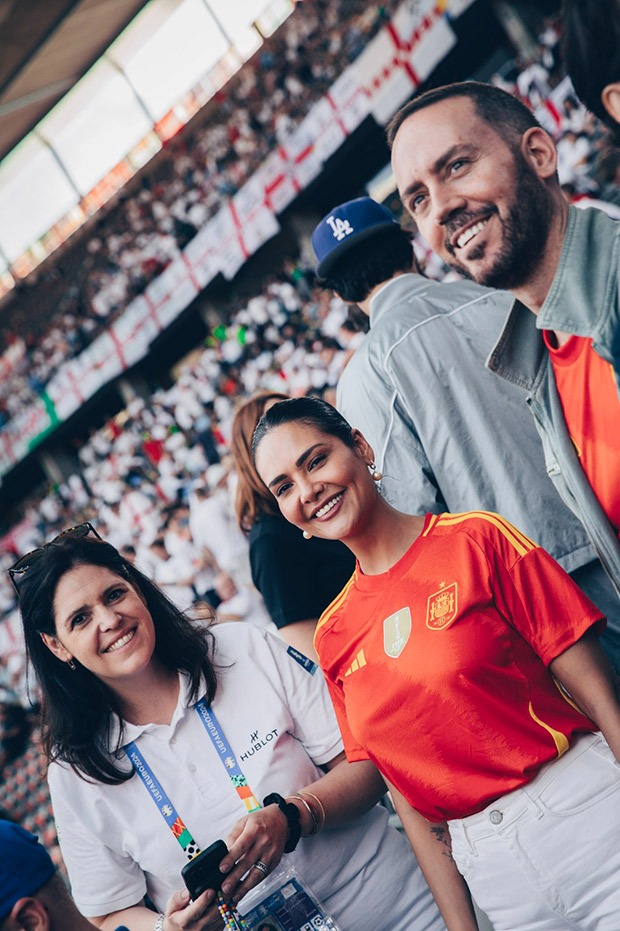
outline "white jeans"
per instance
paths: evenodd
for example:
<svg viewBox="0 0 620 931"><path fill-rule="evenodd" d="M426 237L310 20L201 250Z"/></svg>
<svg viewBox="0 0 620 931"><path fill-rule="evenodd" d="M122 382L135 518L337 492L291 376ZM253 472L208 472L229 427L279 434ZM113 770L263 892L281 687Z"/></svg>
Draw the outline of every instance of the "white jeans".
<svg viewBox="0 0 620 931"><path fill-rule="evenodd" d="M582 735L561 758L545 766L531 783L500 798L475 815L449 822L454 858L476 901L489 917L497 931L562 931L567 928L582 931L620 931L620 766L600 733Z"/></svg>

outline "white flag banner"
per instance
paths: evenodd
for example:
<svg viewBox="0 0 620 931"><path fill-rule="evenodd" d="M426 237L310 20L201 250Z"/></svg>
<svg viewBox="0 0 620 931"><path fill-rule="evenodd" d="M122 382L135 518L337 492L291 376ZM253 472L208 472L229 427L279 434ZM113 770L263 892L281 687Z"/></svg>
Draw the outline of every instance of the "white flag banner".
<svg viewBox="0 0 620 931"><path fill-rule="evenodd" d="M162 273L159 277L149 285L147 292L148 298L156 309L158 319L164 328L177 317L181 311L186 308L198 293L199 289L198 283L193 279L189 268L183 256L178 256Z"/></svg>
<svg viewBox="0 0 620 931"><path fill-rule="evenodd" d="M409 0L398 9L393 18L373 40L352 67L356 69L359 81L365 88L369 96L369 105L374 118L382 124L386 123L399 107L409 99L422 81L426 79L437 64L455 44L456 37L445 17L445 0Z"/></svg>
<svg viewBox="0 0 620 931"><path fill-rule="evenodd" d="M251 217L244 229L244 240L246 247L250 254L254 254L262 245L274 236L280 231L280 225L272 211L268 207L264 206Z"/></svg>
<svg viewBox="0 0 620 931"><path fill-rule="evenodd" d="M298 187L294 177L294 171L288 160L286 152L280 148L270 154L258 173L264 185L265 195L265 201L273 210L276 215L282 213L287 206L294 200L298 192Z"/></svg>
<svg viewBox="0 0 620 931"><path fill-rule="evenodd" d="M157 316L157 312L155 308L147 299L146 295L142 294L134 300L130 306L130 320L133 325L132 332L136 333L136 338L140 341L149 344L159 335L163 327Z"/></svg>
<svg viewBox="0 0 620 931"><path fill-rule="evenodd" d="M349 66L332 86L326 96L333 105L345 130L349 134L360 125L370 112L370 99L366 90L360 81L355 66Z"/></svg>
<svg viewBox="0 0 620 931"><path fill-rule="evenodd" d="M254 177L243 186L232 199L239 222L244 223L248 220L260 209L264 206L265 197L261 179Z"/></svg>
<svg viewBox="0 0 620 931"><path fill-rule="evenodd" d="M119 374L126 368L122 344L115 338L111 330L100 335L88 348L85 359L80 356L79 362L92 362L91 367L83 366L81 375L89 386L98 388Z"/></svg>
<svg viewBox="0 0 620 931"><path fill-rule="evenodd" d="M116 338L123 349L125 367L130 367L143 358L148 352L149 344L158 332L152 312L146 300L136 300L128 307L126 312L116 321L112 328Z"/></svg>
<svg viewBox="0 0 620 931"><path fill-rule="evenodd" d="M411 69L402 69L398 49L399 38L394 34L390 34L386 28L377 35L353 64L360 82L367 90L370 111L380 125L384 124L391 116L412 94L420 82Z"/></svg>
<svg viewBox="0 0 620 931"><path fill-rule="evenodd" d="M322 168L322 161L314 146L314 140L310 125L307 118L298 126L282 147L286 153L291 172L295 181L296 192L299 192L309 185L320 173Z"/></svg>
<svg viewBox="0 0 620 931"><path fill-rule="evenodd" d="M104 382L96 368L87 369L85 356L88 350L77 359L73 360L62 368L48 384L47 389L47 394L53 402L57 416L62 420L66 419L83 405L84 401L95 393ZM85 370L88 377L83 378Z"/></svg>
<svg viewBox="0 0 620 931"><path fill-rule="evenodd" d="M411 43L411 50L409 54L409 60L421 81L426 80L436 67L456 44L456 35L444 16L437 13L438 9L436 5L434 9L424 20L416 41Z"/></svg>
<svg viewBox="0 0 620 931"><path fill-rule="evenodd" d="M348 134L346 129L334 104L325 96L312 108L302 125L306 136L313 141L314 156L321 167L327 160L340 146Z"/></svg>
<svg viewBox="0 0 620 931"><path fill-rule="evenodd" d="M184 250L184 254L189 262L198 285L203 288L215 278L220 270L217 249L218 244L210 224L208 222L187 245Z"/></svg>

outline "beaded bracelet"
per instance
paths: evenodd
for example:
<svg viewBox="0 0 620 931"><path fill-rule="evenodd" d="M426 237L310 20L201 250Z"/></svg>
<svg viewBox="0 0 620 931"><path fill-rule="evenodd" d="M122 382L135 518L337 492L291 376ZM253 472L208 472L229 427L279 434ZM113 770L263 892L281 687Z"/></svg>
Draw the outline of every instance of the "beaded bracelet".
<svg viewBox="0 0 620 931"><path fill-rule="evenodd" d="M313 794L305 790L303 794L314 800L317 804L319 808L321 814L321 818L316 833L322 831L325 825L326 817L326 813L323 804L320 799Z"/></svg>
<svg viewBox="0 0 620 931"><path fill-rule="evenodd" d="M288 798L299 800L307 810L312 820L312 829L306 836L313 836L319 833L319 820L315 812L303 796L299 795L293 795Z"/></svg>

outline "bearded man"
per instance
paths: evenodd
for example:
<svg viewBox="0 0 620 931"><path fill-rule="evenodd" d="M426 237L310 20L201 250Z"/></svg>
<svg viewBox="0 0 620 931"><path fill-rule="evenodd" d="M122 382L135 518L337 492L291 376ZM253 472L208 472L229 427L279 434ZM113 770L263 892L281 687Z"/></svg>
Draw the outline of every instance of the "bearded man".
<svg viewBox="0 0 620 931"><path fill-rule="evenodd" d="M563 498L584 525L609 576L620 594L620 399L620 225L596 209L580 210L568 206L558 182L556 145L526 106L508 93L490 85L468 82L434 89L408 103L394 117L388 129L394 171L401 199L431 247L454 269L480 284L510 290L515 300L500 337L486 364L496 375L524 388L543 443L548 471Z"/></svg>

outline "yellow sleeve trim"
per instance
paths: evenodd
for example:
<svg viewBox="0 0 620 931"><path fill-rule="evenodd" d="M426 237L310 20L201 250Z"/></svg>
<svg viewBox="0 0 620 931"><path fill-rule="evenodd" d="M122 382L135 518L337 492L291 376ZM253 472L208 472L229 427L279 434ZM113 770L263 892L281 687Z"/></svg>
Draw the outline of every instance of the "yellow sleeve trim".
<svg viewBox="0 0 620 931"><path fill-rule="evenodd" d="M473 518L486 521L494 526L508 541L520 556L524 556L529 552L537 548L537 544L499 515L491 512L479 511L472 511L459 514L443 514L436 521L443 526L454 526Z"/></svg>
<svg viewBox="0 0 620 931"><path fill-rule="evenodd" d="M530 715L534 721L548 732L552 737L557 748L558 758L569 749L569 744L568 740L564 734L556 730L536 716L530 701L529 706L529 711Z"/></svg>

